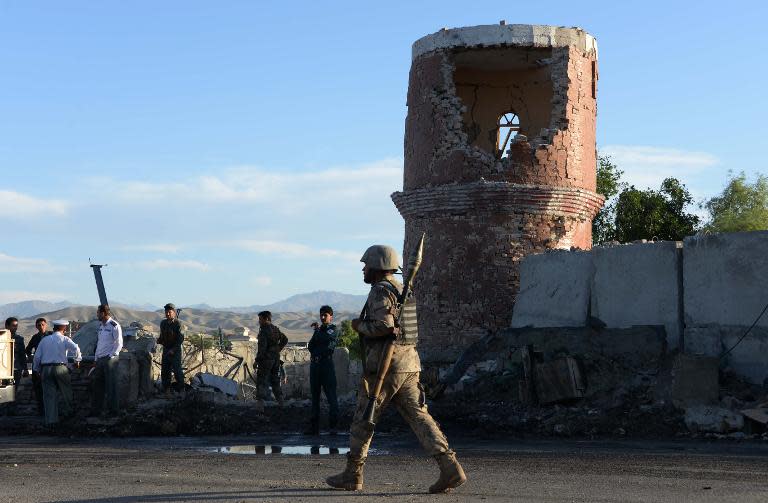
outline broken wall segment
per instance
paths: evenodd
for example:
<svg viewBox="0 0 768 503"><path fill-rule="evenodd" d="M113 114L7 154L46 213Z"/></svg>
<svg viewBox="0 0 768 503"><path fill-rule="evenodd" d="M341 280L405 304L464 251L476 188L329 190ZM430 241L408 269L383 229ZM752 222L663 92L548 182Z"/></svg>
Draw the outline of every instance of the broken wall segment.
<svg viewBox="0 0 768 503"><path fill-rule="evenodd" d="M462 349L486 333L508 327L512 317L508 307L514 303L519 286L519 261L526 255L549 249L591 246L591 222L604 200L595 191L596 152L595 143L597 52L595 40L581 29L522 25L472 27L444 30L415 42L407 102L403 191L391 196L406 223L405 251L411 249L424 231L428 235L422 268L416 279L420 310L420 351L425 362L452 362ZM519 118L519 133L508 147L501 141L500 118L511 111Z"/></svg>
<svg viewBox="0 0 768 503"><path fill-rule="evenodd" d="M681 292L678 277L678 270L681 266L679 242L660 242L615 246L599 247L589 251L554 251L526 257L521 264L521 289L513 309L511 327L572 327L585 326L590 323L590 317L610 328L623 328L638 325L663 325L667 334L667 343L670 349L678 347L682 323L680 317L679 301Z"/></svg>
<svg viewBox="0 0 768 503"><path fill-rule="evenodd" d="M768 276L768 231L763 231L715 234L689 237L684 240L684 289L685 339L686 351L723 358L723 363L754 384L764 384L768 378L768 361L765 357L768 352L768 313L764 314L747 336L741 339L768 303L768 292L765 287L765 280Z"/></svg>

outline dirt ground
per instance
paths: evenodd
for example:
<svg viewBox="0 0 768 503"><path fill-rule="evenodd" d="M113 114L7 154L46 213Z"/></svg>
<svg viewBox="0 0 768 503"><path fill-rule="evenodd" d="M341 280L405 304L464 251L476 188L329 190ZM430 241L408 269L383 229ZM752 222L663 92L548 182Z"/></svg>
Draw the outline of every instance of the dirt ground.
<svg viewBox="0 0 768 503"><path fill-rule="evenodd" d="M3 486L0 501L17 502L37 501L80 502L136 502L347 501L408 501L631 502L693 501L702 502L755 502L768 500L768 447L760 443L707 442L695 441L664 443L635 442L605 443L546 440L526 441L451 439L469 476L469 482L450 495L426 495L426 488L438 477L435 463L420 452L411 435L385 434L375 439L375 450L366 467L366 486L363 492L334 491L325 486L323 479L344 467L343 454L295 455L289 453L313 444L343 448L349 439L345 436L332 437L276 436L89 439L33 436L0 437L0 480ZM241 446L243 454L221 453L222 447ZM282 455L273 453L276 445L282 446Z"/></svg>

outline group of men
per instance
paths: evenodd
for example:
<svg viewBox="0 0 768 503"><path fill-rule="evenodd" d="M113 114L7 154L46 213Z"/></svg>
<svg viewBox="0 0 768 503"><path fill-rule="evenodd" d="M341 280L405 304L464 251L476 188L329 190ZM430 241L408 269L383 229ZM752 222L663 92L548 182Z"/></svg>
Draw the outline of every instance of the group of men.
<svg viewBox="0 0 768 503"><path fill-rule="evenodd" d="M52 320L52 331L48 331L48 320L38 317L35 325L37 330L25 347L23 337L18 334L18 319L10 316L5 322L5 328L11 332L14 343L14 378L17 383L29 376L28 363L32 362L32 382L39 413L44 416L46 425L58 425L60 416L68 418L74 415L70 367L79 367L83 358L80 347L67 335L69 320ZM123 333L121 325L112 317L109 305L104 304L97 307L98 328L93 367L90 372L92 389L90 409L90 416L113 416L119 414L120 400L118 382L119 355L123 347ZM170 394L172 373L176 378L177 389L183 387L184 377L181 362L181 345L184 339L184 330L178 319L175 306L171 303L165 305L165 319L161 321L159 343L164 347L161 363L161 380L164 394Z"/></svg>
<svg viewBox="0 0 768 503"><path fill-rule="evenodd" d="M326 479L327 484L336 489L357 490L363 489L363 470L378 418L385 407L391 402L414 432L425 451L436 459L440 472L439 479L428 489L432 493L448 492L466 482L466 476L440 427L428 412L424 389L420 382L421 363L416 347L417 337L415 309L409 327L400 324L404 301L403 285L393 276L400 268L396 251L389 246L373 245L362 256L364 282L372 286L360 318L352 320L352 328L360 334L364 368L350 431L350 444L346 467L342 472ZM46 420L50 424L58 421L57 392L62 392L63 415L71 414L71 389L66 364L71 353L76 366L81 359L80 349L63 333L69 323L65 320L53 321L53 334L38 337L32 371L40 376ZM319 402L321 391L325 392L329 405L331 432L335 430L338 412L335 375L332 356L338 336L330 306L322 306L309 347L311 358L310 376L312 395L312 413L309 433L319 433ZM116 361L122 345L122 332L119 324L111 318L108 305L98 307L100 324L94 375L94 397L92 413L99 411L105 395L110 412L116 412L118 401L116 381ZM280 387L280 353L287 343L287 338L272 322L272 313L263 310L259 315L258 347L256 361L258 391L266 399L270 388L279 404L283 399ZM164 392L170 387L170 376L173 371L178 382L183 383L183 371L181 367L181 345L184 335L173 304L166 304L159 343L164 345L162 379ZM17 320L10 318L6 323L16 337ZM26 372L26 362L23 368L17 367L20 379ZM372 400L376 404L372 417L368 417Z"/></svg>

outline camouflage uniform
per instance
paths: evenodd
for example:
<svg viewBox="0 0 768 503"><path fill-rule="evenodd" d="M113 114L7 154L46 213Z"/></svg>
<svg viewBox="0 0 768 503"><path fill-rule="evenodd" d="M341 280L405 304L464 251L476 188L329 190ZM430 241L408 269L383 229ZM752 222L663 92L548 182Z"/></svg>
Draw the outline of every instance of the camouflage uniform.
<svg viewBox="0 0 768 503"><path fill-rule="evenodd" d="M430 455L438 455L449 451L447 439L427 410L424 390L418 379L421 366L419 356L414 345L400 345L396 343L389 372L385 378L377 404L375 422L382 409L392 402L400 414L411 427L425 451ZM397 300L392 291L383 283L388 282L402 292L402 285L392 276L387 276L384 281L373 285L366 303L366 318L358 325L358 332L365 337L366 359L363 378L358 393L358 400L350 431L350 457L362 460L366 458L373 434L366 426L363 416L368 403L368 392L375 384L380 357L385 345L385 337L394 326L394 317Z"/></svg>
<svg viewBox="0 0 768 503"><path fill-rule="evenodd" d="M280 369L280 353L287 343L287 337L274 325L270 323L260 328L258 335L258 346L255 364L257 369L257 386L259 394L264 400L270 398L269 387L271 384L272 392L278 402L282 401L282 396L279 373Z"/></svg>
<svg viewBox="0 0 768 503"><path fill-rule="evenodd" d="M366 265L364 269L365 281L379 277L380 281L372 285L362 317L355 328L364 340L366 354L362 379L350 432L350 450L347 457L347 467L342 473L327 478L326 483L335 488L349 490L360 490L363 486L363 468L373 434L372 430L364 418L369 399L369 390L375 389L379 363L387 345L387 338L393 333L398 309L398 296L402 295L403 287L389 272L398 268L396 251L389 246L373 245L366 251L361 260ZM416 338L410 338L407 330L394 342L391 363L378 397L372 421L377 422L382 410L391 402L416 435L424 450L436 460L440 469L440 478L429 489L430 493L448 492L466 482L466 477L454 453L449 447L445 436L427 410L424 390L419 381L420 361L415 344ZM417 255L421 256L423 237ZM368 276L373 271L383 275ZM414 310L412 323L416 323Z"/></svg>

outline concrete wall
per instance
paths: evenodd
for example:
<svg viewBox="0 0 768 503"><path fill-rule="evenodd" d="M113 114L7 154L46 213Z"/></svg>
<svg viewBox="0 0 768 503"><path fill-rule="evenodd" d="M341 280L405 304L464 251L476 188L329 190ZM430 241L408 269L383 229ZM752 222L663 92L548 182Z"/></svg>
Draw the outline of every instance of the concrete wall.
<svg viewBox="0 0 768 503"><path fill-rule="evenodd" d="M577 327L586 325L590 315L606 324L607 328L625 328L637 325L663 325L667 333L667 344L673 348L678 346L681 324L678 300L679 296L678 273L679 261L678 244L674 242L660 242L595 248L591 251L554 251L525 258L521 266L521 289L513 310L512 327Z"/></svg>
<svg viewBox="0 0 768 503"><path fill-rule="evenodd" d="M720 356L734 346L755 320L768 302L768 289L765 284L768 277L768 231L721 234L687 237L684 242L684 270L685 341L686 351L713 356ZM755 327L722 361L755 384L762 384L768 377L768 312L757 323Z"/></svg>
<svg viewBox="0 0 768 503"><path fill-rule="evenodd" d="M660 242L596 248L592 253L594 272L591 290L591 316L600 320L610 328L622 328L638 325L664 325L667 336L667 343L670 348L678 348L681 331L681 319L679 308L680 289L678 283L678 269L680 265L679 247L682 243L670 242Z"/></svg>
<svg viewBox="0 0 768 503"><path fill-rule="evenodd" d="M557 250L548 253L529 256L522 261L520 273L520 291L513 309L512 327L573 327L586 326L590 301L590 289L593 273L592 253L577 251L572 252Z"/></svg>
<svg viewBox="0 0 768 503"><path fill-rule="evenodd" d="M521 263L521 287L512 316L512 327L546 327L585 326L588 314L602 321L611 329L638 325L664 325L669 348L679 348L681 334L685 353L719 357L737 343L768 302L768 290L765 286L768 270L768 231L688 237L683 243L667 242L600 247L589 252L557 251L527 257ZM753 383L762 384L768 376L768 313L730 354L724 356L722 363ZM589 299L589 311L585 306L585 298Z"/></svg>

